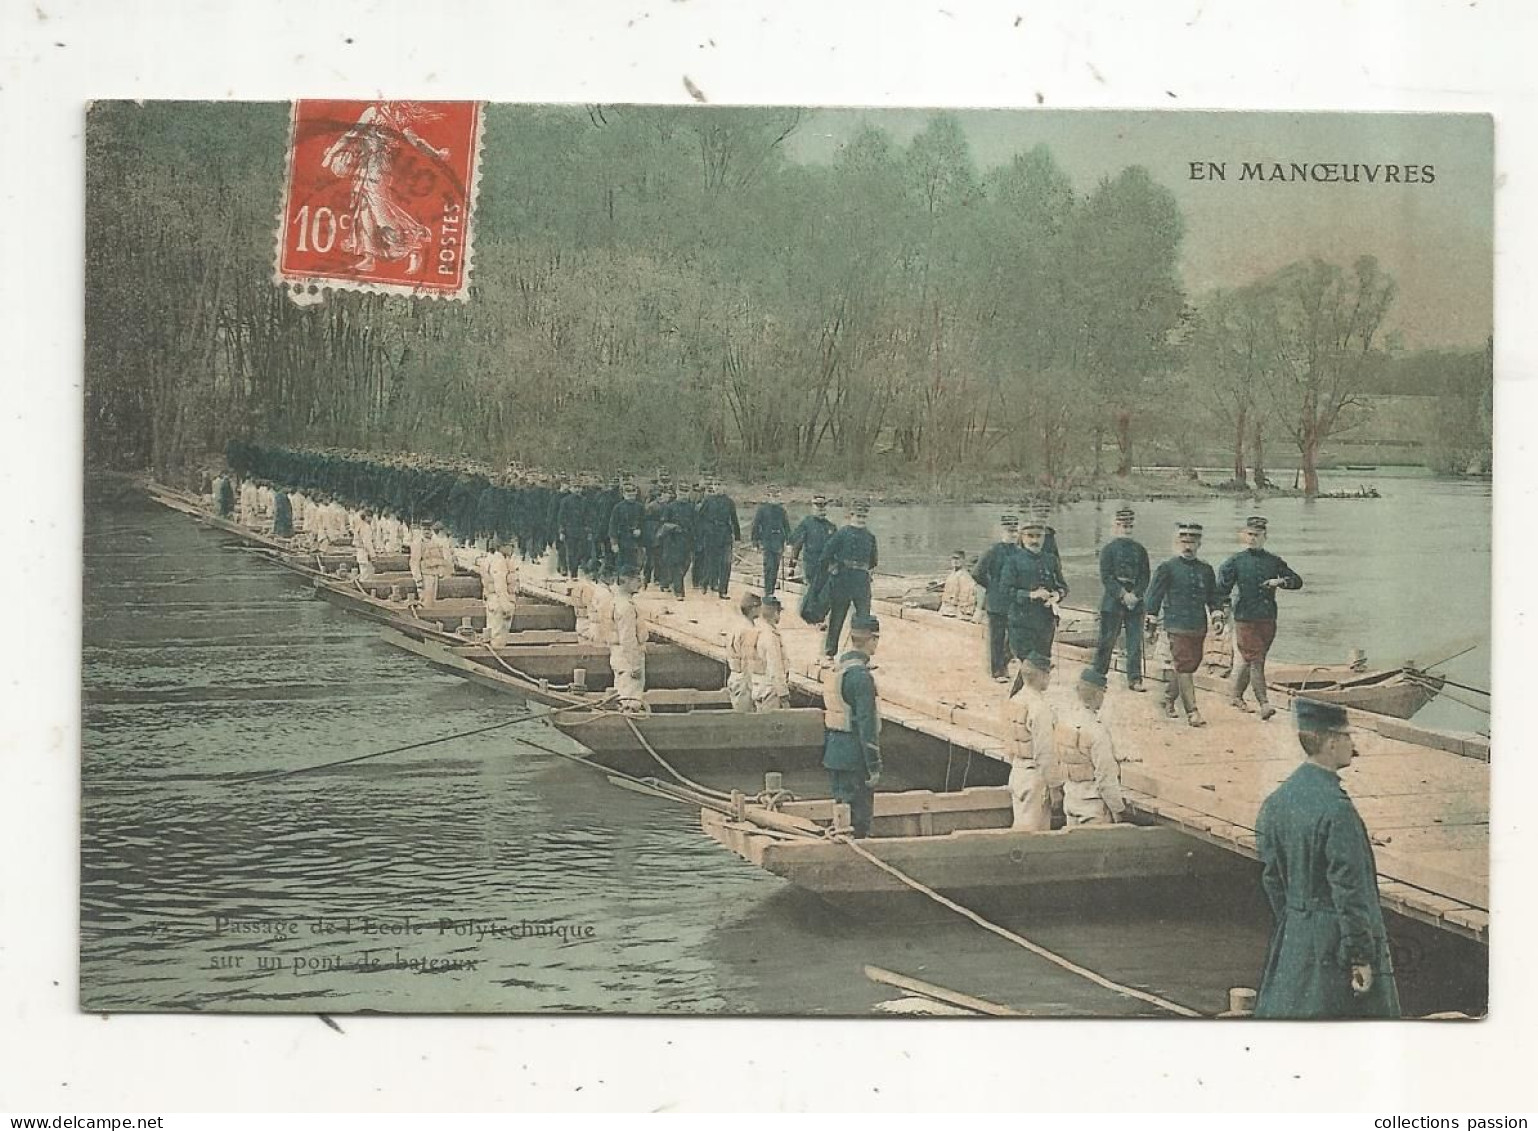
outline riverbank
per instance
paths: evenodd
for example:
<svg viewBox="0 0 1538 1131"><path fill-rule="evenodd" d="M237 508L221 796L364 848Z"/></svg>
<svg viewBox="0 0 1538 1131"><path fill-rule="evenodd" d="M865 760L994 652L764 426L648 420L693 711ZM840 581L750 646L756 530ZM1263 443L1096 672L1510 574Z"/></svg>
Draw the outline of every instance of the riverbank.
<svg viewBox="0 0 1538 1131"><path fill-rule="evenodd" d="M1175 468L1141 470L1128 476L1072 477L1050 488L1023 474L994 469L931 476L906 468L873 470L857 476L835 473L821 476L815 470L787 467L750 475L722 472L726 491L741 505L765 500L771 487L778 487L786 504L807 504L818 492L837 502L859 499L878 505L958 505L989 504L1017 508L1029 499L1048 499L1059 505L1086 501L1119 502L1149 502L1163 500L1246 499L1259 503L1266 500L1304 497L1303 491L1276 484L1260 489L1211 476L1192 478L1189 472ZM88 469L87 493L115 495L137 490L149 477L147 473ZM197 490L202 466L216 472L223 460L212 456L191 462L181 475L173 471L158 478L182 489ZM1361 499L1378 497L1372 488L1356 486L1319 495L1331 499ZM643 484L650 481L652 469L635 469ZM674 469L687 483L689 476Z"/></svg>
<svg viewBox="0 0 1538 1131"><path fill-rule="evenodd" d="M1042 486L1024 475L992 470L930 478L903 475L827 476L792 474L792 482L766 476L743 478L724 476L728 492L741 503L765 499L770 486L779 486L784 502L807 503L815 492L834 500L862 499L880 505L997 504L1003 507L1018 507L1029 499L1049 499L1058 505L1086 501L1133 502L1197 499L1249 499L1302 498L1303 491L1276 486L1259 489L1211 479L1193 479L1177 468L1166 471L1142 471L1126 477L1073 478L1054 487Z"/></svg>

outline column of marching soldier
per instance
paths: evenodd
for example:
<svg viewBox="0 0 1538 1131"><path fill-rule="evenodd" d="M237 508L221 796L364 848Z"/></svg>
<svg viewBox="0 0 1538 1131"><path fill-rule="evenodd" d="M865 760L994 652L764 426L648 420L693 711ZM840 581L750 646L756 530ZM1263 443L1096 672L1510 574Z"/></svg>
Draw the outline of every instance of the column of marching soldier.
<svg viewBox="0 0 1538 1131"><path fill-rule="evenodd" d="M622 705L642 710L645 628L632 597L653 583L682 601L687 582L726 599L735 545L743 539L735 504L714 475L697 478L687 490L661 468L644 496L630 475L562 477L512 464L502 473L451 460L345 451L275 448L237 442L228 451L229 472L204 485L216 510L314 547L350 545L366 582L377 554L407 552L420 600L433 602L439 580L465 563L481 574L493 643L504 641L517 591L517 561L554 557L555 571L571 580L579 634L609 646ZM1009 688L1005 709L1013 734L1011 782L1018 826L1048 827L1047 797L1059 795L1068 824L1111 821L1126 811L1109 733L1098 717L1118 640L1123 638L1127 687L1142 693L1145 638L1151 644L1164 681L1163 714L1203 726L1193 680L1206 652L1208 634L1232 638L1235 653L1229 703L1248 713L1245 691L1252 693L1262 720L1275 714L1266 695L1265 660L1276 631L1276 589L1300 589L1303 580L1265 546L1267 521L1252 515L1239 532L1244 547L1215 570L1198 556L1203 528L1193 521L1176 524L1175 554L1155 568L1133 533L1136 514L1125 506L1116 512L1113 538L1100 550L1099 642L1092 662L1061 707L1046 699L1060 604L1068 594L1049 506L1036 504L1001 517L1000 537L968 570L965 552L956 551L941 599L941 615L983 621L988 675ZM828 518L828 499L816 494L811 512L793 527L777 490L771 488L748 533L763 555L762 593L746 593L728 647L728 688L736 710L764 710L789 705L789 667L779 626L782 605L776 593L786 566L804 582L798 613L810 625L825 626L823 680L831 730L846 735L867 730L864 779L879 779L879 717L872 701L857 711L837 711L851 668L864 666L880 632L871 610L871 576L879 561L866 503L854 503L840 528ZM841 778L836 793L851 795L858 829L863 793ZM869 699L875 686L857 678L846 685L857 698ZM851 647L840 654L848 621Z"/></svg>

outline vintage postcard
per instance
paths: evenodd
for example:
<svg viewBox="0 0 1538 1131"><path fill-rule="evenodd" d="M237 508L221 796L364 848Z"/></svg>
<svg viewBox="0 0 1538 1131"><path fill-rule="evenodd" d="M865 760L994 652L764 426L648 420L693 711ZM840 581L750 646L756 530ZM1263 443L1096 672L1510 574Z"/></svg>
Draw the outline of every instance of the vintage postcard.
<svg viewBox="0 0 1538 1131"><path fill-rule="evenodd" d="M1488 1012L1494 131L1489 116L518 104L299 99L290 103L96 102L87 114L81 1005L103 1011L1371 1018L1482 1017Z"/></svg>

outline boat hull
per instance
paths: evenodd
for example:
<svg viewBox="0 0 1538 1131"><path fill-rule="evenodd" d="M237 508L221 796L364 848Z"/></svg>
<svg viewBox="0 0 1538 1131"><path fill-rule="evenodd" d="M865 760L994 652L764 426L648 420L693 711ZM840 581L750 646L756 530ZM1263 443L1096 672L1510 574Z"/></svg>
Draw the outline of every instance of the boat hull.
<svg viewBox="0 0 1538 1131"><path fill-rule="evenodd" d="M858 842L862 849L923 885L970 908L1004 913L1074 904L1091 893L1102 902L1107 888L1149 893L1215 879L1247 878L1254 867L1221 849L1164 826L1106 825L1033 833L1010 829L1011 812L1007 790L988 788L949 793L877 793L873 836ZM912 914L915 901L934 902L842 843L823 839L791 839L723 813L705 809L701 818L704 832L736 855L837 906L867 914ZM831 813L831 801L787 804L781 810L792 816L820 818Z"/></svg>
<svg viewBox="0 0 1538 1131"><path fill-rule="evenodd" d="M608 648L576 640L556 642L545 639L523 643L514 637L507 645L495 649L483 644L455 648L459 655L491 668L560 684L573 684L576 671L585 673L579 689L604 690L614 686ZM650 642L646 647L647 683L651 687L719 690L725 679L724 665L677 645Z"/></svg>

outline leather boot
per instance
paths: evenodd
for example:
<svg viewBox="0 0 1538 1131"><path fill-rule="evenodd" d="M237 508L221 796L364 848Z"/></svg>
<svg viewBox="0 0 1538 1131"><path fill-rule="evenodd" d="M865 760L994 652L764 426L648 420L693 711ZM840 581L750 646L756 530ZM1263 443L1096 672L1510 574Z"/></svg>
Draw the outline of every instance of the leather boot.
<svg viewBox="0 0 1538 1131"><path fill-rule="evenodd" d="M1175 707L1175 702L1179 692L1179 684L1180 676L1176 673L1171 672L1168 676L1161 700L1161 705L1164 715L1171 720L1179 717Z"/></svg>
<svg viewBox="0 0 1538 1131"><path fill-rule="evenodd" d="M1235 667L1233 676L1230 682L1229 693L1229 704L1236 709L1248 713L1251 709L1244 700L1244 693L1250 683L1251 677L1250 665L1241 660Z"/></svg>
<svg viewBox="0 0 1538 1131"><path fill-rule="evenodd" d="M1186 714L1188 724L1193 727L1200 727L1206 725L1196 708L1194 674L1179 674L1179 690L1180 698Z"/></svg>
<svg viewBox="0 0 1538 1131"><path fill-rule="evenodd" d="M1268 688L1265 671L1265 662L1263 658L1250 666L1254 669L1252 680L1253 691L1258 705L1260 718L1265 721L1276 714L1276 709L1268 703Z"/></svg>

